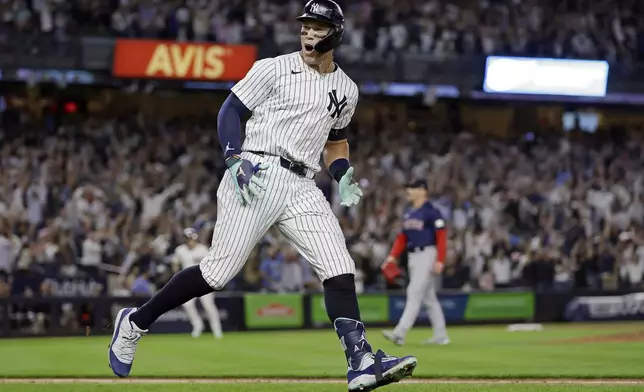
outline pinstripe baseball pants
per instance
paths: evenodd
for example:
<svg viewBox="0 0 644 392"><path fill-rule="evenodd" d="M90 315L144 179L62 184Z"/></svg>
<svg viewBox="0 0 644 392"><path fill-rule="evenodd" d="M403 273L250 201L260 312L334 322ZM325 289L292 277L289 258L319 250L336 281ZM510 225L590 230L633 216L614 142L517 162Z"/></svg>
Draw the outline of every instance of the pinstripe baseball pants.
<svg viewBox="0 0 644 392"><path fill-rule="evenodd" d="M250 205L242 206L236 198L234 184L227 170L218 189L217 197L218 201L217 220L209 253L199 264L204 278L214 289L221 289L242 269L255 245L273 225L283 234L294 248L309 262L321 281L343 274L355 274L355 265L349 254L339 223L325 197L312 178L301 177L280 166L280 158L275 156L261 156L243 151L242 157L254 163L263 162L268 163L272 166L260 174L266 185L266 189L259 199L254 199Z"/></svg>

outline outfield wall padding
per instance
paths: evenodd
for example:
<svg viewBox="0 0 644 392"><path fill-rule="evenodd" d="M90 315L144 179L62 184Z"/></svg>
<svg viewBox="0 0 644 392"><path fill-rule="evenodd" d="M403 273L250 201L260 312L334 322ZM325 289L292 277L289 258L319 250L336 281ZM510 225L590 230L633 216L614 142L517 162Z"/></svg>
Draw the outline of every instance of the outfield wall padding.
<svg viewBox="0 0 644 392"><path fill-rule="evenodd" d="M644 320L644 292L592 292L588 291L564 292L536 292L524 290L506 290L491 292L440 292L438 298L449 325L518 323L525 322L551 322L633 320ZM146 301L146 297L107 297L97 291L95 295L67 297L12 297L0 299L0 337L33 336L76 336L86 334L110 334L112 318L120 308L128 306L139 306ZM224 292L216 294L215 302L219 309L224 331L299 329L329 328L331 324L327 317L322 294L275 294ZM393 326L400 318L405 305L405 292L362 293L359 297L362 317L365 323L372 326ZM189 333L191 328L185 311L181 306L163 315L151 328L151 333ZM427 312L424 308L416 321L418 326L429 325ZM199 311L205 316L198 300ZM85 294L93 292L84 289Z"/></svg>

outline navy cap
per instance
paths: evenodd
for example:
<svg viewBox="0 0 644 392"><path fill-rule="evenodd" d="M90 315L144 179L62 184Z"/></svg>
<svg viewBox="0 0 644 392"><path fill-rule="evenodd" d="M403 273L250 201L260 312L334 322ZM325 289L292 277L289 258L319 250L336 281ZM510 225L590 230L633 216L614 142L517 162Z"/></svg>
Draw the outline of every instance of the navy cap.
<svg viewBox="0 0 644 392"><path fill-rule="evenodd" d="M427 181L420 179L416 179L406 184L405 188L424 188L422 189L428 190L428 186Z"/></svg>

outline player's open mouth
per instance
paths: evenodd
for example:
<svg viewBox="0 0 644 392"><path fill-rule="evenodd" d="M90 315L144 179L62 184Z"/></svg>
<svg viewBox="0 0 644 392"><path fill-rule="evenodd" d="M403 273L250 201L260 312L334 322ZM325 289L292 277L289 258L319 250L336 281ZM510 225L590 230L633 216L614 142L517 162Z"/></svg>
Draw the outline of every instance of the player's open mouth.
<svg viewBox="0 0 644 392"><path fill-rule="evenodd" d="M305 44L304 47L306 53L308 54L312 54L314 50L314 46L310 44Z"/></svg>

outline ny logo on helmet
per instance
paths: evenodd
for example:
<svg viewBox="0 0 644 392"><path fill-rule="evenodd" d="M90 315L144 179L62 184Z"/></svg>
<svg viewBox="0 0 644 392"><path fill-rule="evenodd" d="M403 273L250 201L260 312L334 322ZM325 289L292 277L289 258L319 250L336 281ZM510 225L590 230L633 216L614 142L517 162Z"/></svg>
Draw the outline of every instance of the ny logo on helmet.
<svg viewBox="0 0 644 392"><path fill-rule="evenodd" d="M310 9L311 13L319 15L327 16L328 12L329 14L329 9L318 3L313 3L315 4L312 4Z"/></svg>
<svg viewBox="0 0 644 392"><path fill-rule="evenodd" d="M342 111L347 105L347 99L346 95L341 99L343 100L338 100L337 91L335 89L328 93L330 101L328 107L327 105L327 109L331 114L331 118L335 118L340 116Z"/></svg>

